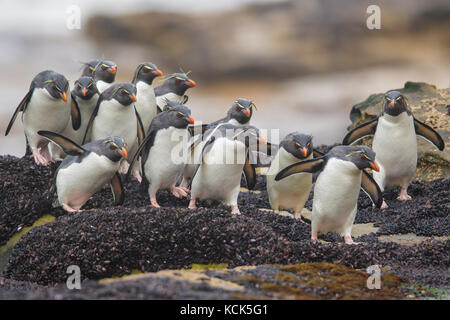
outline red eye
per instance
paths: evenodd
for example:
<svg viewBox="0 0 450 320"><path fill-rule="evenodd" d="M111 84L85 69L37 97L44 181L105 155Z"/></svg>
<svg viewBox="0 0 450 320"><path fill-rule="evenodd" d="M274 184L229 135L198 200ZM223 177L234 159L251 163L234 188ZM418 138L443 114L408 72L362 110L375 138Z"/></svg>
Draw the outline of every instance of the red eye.
<svg viewBox="0 0 450 320"><path fill-rule="evenodd" d="M238 107L236 107L236 111L240 111L240 108Z"/></svg>
<svg viewBox="0 0 450 320"><path fill-rule="evenodd" d="M101 69L103 71L107 70L106 69L106 67L102 66Z"/></svg>
<svg viewBox="0 0 450 320"><path fill-rule="evenodd" d="M181 118L184 116L182 114L178 113L177 116L177 118Z"/></svg>
<svg viewBox="0 0 450 320"><path fill-rule="evenodd" d="M176 84L180 84L181 80L177 79L176 80Z"/></svg>
<svg viewBox="0 0 450 320"><path fill-rule="evenodd" d="M361 160L366 160L368 159L364 156L361 156Z"/></svg>
<svg viewBox="0 0 450 320"><path fill-rule="evenodd" d="M145 68L143 70L144 73L148 73L149 71L149 69Z"/></svg>

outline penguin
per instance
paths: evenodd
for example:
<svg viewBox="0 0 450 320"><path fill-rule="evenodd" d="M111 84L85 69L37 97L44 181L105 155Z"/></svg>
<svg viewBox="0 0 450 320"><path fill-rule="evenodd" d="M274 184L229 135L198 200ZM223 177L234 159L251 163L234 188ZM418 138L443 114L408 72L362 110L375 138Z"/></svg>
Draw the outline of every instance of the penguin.
<svg viewBox="0 0 450 320"><path fill-rule="evenodd" d="M141 118L143 124L144 132L147 132L149 128L151 122L158 112L156 101L155 93L154 89L152 85L154 79L159 76L161 76L164 74L155 65L149 62L139 64L137 68L133 77L132 82L136 87L137 92L136 94L137 100L136 104L136 108Z"/></svg>
<svg viewBox="0 0 450 320"><path fill-rule="evenodd" d="M144 184L148 186L148 191L151 205L155 207L160 207L157 201L156 196L157 191L161 189L169 189L172 194L178 198L187 196L186 190L175 186L183 171L184 165L184 161L183 156L179 157L176 153L178 151L184 152L188 140L189 134L187 128L189 124L194 124L194 120L191 115L191 111L185 106L172 101L171 107L155 116L151 123L145 139L141 143L130 164L130 168L127 174L128 179L131 169L139 156L141 156L141 160Z"/></svg>
<svg viewBox="0 0 450 320"><path fill-rule="evenodd" d="M101 61L100 59L95 59L88 62L82 62L83 66L84 65L81 76L86 76L93 77L93 71L94 71L96 67Z"/></svg>
<svg viewBox="0 0 450 320"><path fill-rule="evenodd" d="M301 161L288 166L280 171L275 177L275 182L299 173L312 173L322 170L315 183L311 226L311 239L316 242L318 233L335 232L343 236L346 244L354 244L351 232L357 209L357 203L360 187L367 193L378 209L382 203L382 196L380 188L371 176L363 169L370 168L377 173L380 169L375 159L373 150L365 146L336 146L323 156L309 160Z"/></svg>
<svg viewBox="0 0 450 320"><path fill-rule="evenodd" d="M237 98L228 111L226 116L223 118L213 122L196 126L190 126L188 129L193 137L191 139L192 149L196 146L200 144L203 138L203 134L207 131L217 126L222 123L229 123L235 125L249 125L253 112L253 108L257 109L256 106L252 101L245 98ZM202 147L199 147L195 153L191 152L191 158L186 165L183 175L183 179L180 185L181 187L188 188L189 182L191 180L196 167L194 159L199 159Z"/></svg>
<svg viewBox="0 0 450 320"><path fill-rule="evenodd" d="M209 199L218 200L230 206L232 214L240 214L237 201L240 190L240 184L242 172L244 172L248 189L253 189L256 183L256 175L255 166L251 160L250 152L252 148L268 144L264 137L260 137L258 129L252 126L237 126L227 123L222 123L214 129L208 140L203 147L200 161L194 174L192 179L191 198L189 205L190 210L196 208L196 199L204 200Z"/></svg>
<svg viewBox="0 0 450 320"><path fill-rule="evenodd" d="M90 141L100 140L110 136L118 136L122 138L129 147L128 153L129 157L121 162L120 173L126 173L128 169L128 163L131 159L136 151L137 147L144 137L144 133L141 120L135 108L136 96L136 88L133 84L126 82L120 82L112 85L101 94L87 126L83 140L83 144L87 142L87 137L90 137ZM141 176L138 168L134 168L133 175L140 183Z"/></svg>
<svg viewBox="0 0 450 320"><path fill-rule="evenodd" d="M96 82L97 89L101 93L107 89L115 80L116 75L117 71L117 66L115 62L110 61L102 60L96 66L92 74Z"/></svg>
<svg viewBox="0 0 450 320"><path fill-rule="evenodd" d="M73 126L69 123L61 134L65 137L80 145L82 144L84 135L90 118L96 106L99 95L94 79L89 76L83 76L75 81L74 86L71 92L71 103L76 104L76 108L80 109L80 114L81 122L80 126L77 130L73 129ZM65 154L56 144L50 143L50 151L53 158L59 160L65 157Z"/></svg>
<svg viewBox="0 0 450 320"><path fill-rule="evenodd" d="M267 181L266 185L270 204L272 209L277 212L281 209L289 209L294 211L294 217L301 220L301 212L309 196L313 180L312 173L307 172L294 175L279 181L275 181L275 175L282 169L299 161L312 159L314 153L311 135L294 132L287 135L280 143L278 150L273 159L266 175Z"/></svg>
<svg viewBox="0 0 450 320"><path fill-rule="evenodd" d="M437 147L440 151L444 150L445 146L443 139L434 129L415 118L407 104L405 97L398 91L393 90L386 93L384 97L383 110L378 117L359 126L347 133L343 140L343 145L349 145L369 135L374 135L372 147L377 155L377 161L380 166L380 171L373 174L374 178L380 187L382 191L398 186L401 188L400 193L397 199L401 201L411 200L411 197L407 194L407 189L417 167L417 142L416 135L422 136ZM384 200L381 208L384 209L388 207Z"/></svg>
<svg viewBox="0 0 450 320"><path fill-rule="evenodd" d="M80 208L98 191L106 184L109 183L112 191L115 205L119 205L123 203L124 199L124 194L123 187L118 170L121 158L127 158L127 153L123 139L116 137L110 137L92 142L81 146L67 138L59 134L48 131L39 131L38 134L58 145L68 155L61 163L55 173L55 183L57 198L56 206L62 206L63 209L69 212L81 211Z"/></svg>
<svg viewBox="0 0 450 320"><path fill-rule="evenodd" d="M36 164L46 166L53 160L48 149L49 141L36 133L40 130L48 130L58 133L63 131L71 118L73 129L77 130L80 126L81 121L80 116L80 110L76 104L69 104L67 98L69 91L69 84L66 78L62 75L56 72L49 70L41 72L34 77L31 83L29 90L16 109L6 129L5 136L8 135L15 120L20 112L22 112L22 119L27 143L32 152Z"/></svg>
<svg viewBox="0 0 450 320"><path fill-rule="evenodd" d="M166 103L166 99L178 102L182 104L186 103L189 97L185 93L187 89L192 88L196 86L196 82L188 77L185 73L174 73L167 78L163 83L163 84L155 88L156 99L158 107L162 110Z"/></svg>

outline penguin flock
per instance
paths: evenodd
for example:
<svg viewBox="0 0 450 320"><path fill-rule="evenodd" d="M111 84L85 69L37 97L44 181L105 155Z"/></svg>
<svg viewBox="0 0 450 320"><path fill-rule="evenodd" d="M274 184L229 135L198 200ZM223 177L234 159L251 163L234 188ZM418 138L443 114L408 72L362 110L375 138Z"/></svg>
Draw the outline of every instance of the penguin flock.
<svg viewBox="0 0 450 320"><path fill-rule="evenodd" d="M217 200L231 207L231 214L240 214L237 200L240 192L241 176L244 175L248 189L254 189L256 182L256 168L260 154L271 156L272 160L266 175L270 206L276 213L280 210L292 210L296 219L301 219L301 212L314 186L314 192L311 225L311 240L317 240L319 233L335 232L344 237L345 244L353 244L351 232L357 210L357 201L361 189L367 193L375 207L383 209L388 207L382 196L382 191L395 187L401 187L398 201L410 200L407 189L417 166L417 135L424 137L442 151L445 146L443 139L434 129L414 118L405 98L399 91L389 91L384 96L382 113L375 119L367 122L348 132L340 145L323 154L313 148L313 136L298 132L290 133L278 144L268 142L261 134L259 129L250 124L256 105L250 99L240 98L233 102L225 117L207 124L196 124L186 104L189 100L186 91L196 86L196 82L188 77L189 73L176 73L166 76L150 61L138 65L131 81L116 83L117 65L111 61L96 59L86 63L79 79L75 80L70 92L68 80L61 74L48 70L41 72L33 78L29 90L16 109L7 127L5 135L9 133L17 117L21 112L28 154L32 154L37 165L45 166L55 161L61 161L51 185L56 199L54 204L69 212L81 211L82 206L97 192L109 183L111 188L115 205L122 205L125 197L122 179L135 178L149 196L151 206L158 207L157 194L159 190L167 189L177 198L190 197L189 208L196 208L198 200ZM374 135L372 147L352 144L369 135ZM153 79L164 76L164 81L159 87L153 88ZM312 175L320 172L314 184Z"/></svg>

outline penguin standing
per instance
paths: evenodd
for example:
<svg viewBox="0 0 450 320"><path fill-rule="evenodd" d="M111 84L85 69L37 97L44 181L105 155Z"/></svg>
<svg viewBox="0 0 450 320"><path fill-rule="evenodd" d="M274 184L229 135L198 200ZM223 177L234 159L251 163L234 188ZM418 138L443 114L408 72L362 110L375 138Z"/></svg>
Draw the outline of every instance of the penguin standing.
<svg viewBox="0 0 450 320"><path fill-rule="evenodd" d="M357 203L360 187L366 192L377 207L381 207L382 199L381 190L371 176L363 170L368 167L375 171L379 171L379 167L375 159L375 153L369 148L365 146L336 146L323 156L318 158L297 162L281 170L275 177L275 182L298 173L312 173L322 170L315 183L311 227L311 240L317 240L318 233L336 232L344 237L345 243L352 244L351 232L357 209Z"/></svg>
<svg viewBox="0 0 450 320"><path fill-rule="evenodd" d="M58 134L48 131L38 131L39 134L61 147L68 156L63 160L55 173L55 183L58 203L65 210L69 212L80 211L80 208L98 191L106 184L110 184L114 199L114 205L123 204L124 196L123 188L120 177L117 171L119 167L120 160L127 157L127 153L123 139L116 137L110 137L80 146L72 141Z"/></svg>
<svg viewBox="0 0 450 320"><path fill-rule="evenodd" d="M301 212L309 196L312 185L312 173L303 173L294 175L275 182L275 176L280 170L301 160L309 160L313 158L313 153L312 136L295 132L287 135L280 143L278 150L271 163L269 170L266 175L267 179L267 188L270 204L273 210L277 212L281 209L289 209L294 211L294 217L301 220Z"/></svg>
<svg viewBox="0 0 450 320"><path fill-rule="evenodd" d="M192 179L191 198L189 205L191 209L196 208L196 199L204 200L209 199L222 201L226 204L231 206L231 214L240 214L237 201L240 190L240 184L242 171L245 175L248 189L253 189L256 183L256 174L254 165L250 159L250 149L261 144L267 144L266 140L259 136L259 132L255 127L249 126L238 126L223 123L216 127L203 147L201 160L197 167Z"/></svg>
<svg viewBox="0 0 450 320"><path fill-rule="evenodd" d="M203 133L210 129L212 129L220 124L225 123L236 125L249 125L253 112L254 107L256 110L256 105L251 101L245 98L238 98L233 104L228 111L226 117L223 118L208 124L204 124L200 126L189 127L192 135L193 135L190 142L192 146L190 154L183 175L183 179L179 187L187 188L196 168L196 164L201 156L202 144L208 140L208 137L203 137Z"/></svg>
<svg viewBox="0 0 450 320"><path fill-rule="evenodd" d="M129 154L128 162L130 161L136 151L138 145L136 141L137 138L139 143L143 140L144 134L141 121L135 107L134 102L136 102L136 88L133 84L126 82L113 84L100 95L96 107L93 112L90 119L84 136L83 143L86 143L86 137L90 136L92 141L103 139L110 136L119 136L124 140L126 145L130 146L128 154ZM126 160L121 162L120 173L126 173L128 169L128 165ZM133 171L133 176L140 182L141 178L138 168Z"/></svg>
<svg viewBox="0 0 450 320"><path fill-rule="evenodd" d="M407 193L408 186L416 170L417 164L417 142L416 135L420 135L432 143L440 150L444 150L445 145L443 139L434 129L414 118L411 111L407 105L405 97L399 91L391 91L386 93L384 99L383 112L375 119L359 126L350 131L345 137L343 141L343 145L348 145L357 141L366 136L374 135L372 147L377 156L377 161L380 166L380 171L373 174L374 178L382 191L398 186L402 188L397 199L401 201L411 200L411 198ZM387 208L387 204L383 201L382 209Z"/></svg>
<svg viewBox="0 0 450 320"><path fill-rule="evenodd" d="M8 135L15 120L20 112L22 112L22 117L27 144L31 149L35 162L39 165L48 165L52 160L48 147L49 141L36 133L40 130L47 130L59 133L63 131L67 125L71 116L73 129L78 129L80 125L80 111L76 105L67 103L67 96L69 89L69 84L66 78L62 75L53 71L48 70L39 73L33 79L29 90L16 109L6 129L5 136Z"/></svg>
<svg viewBox="0 0 450 320"><path fill-rule="evenodd" d="M96 87L94 79L88 76L83 76L74 82L74 87L71 92L71 103L76 105L80 112L81 123L79 128L75 130L70 122L62 132L61 135L80 145L82 144L84 135L90 118L96 106L99 97L99 93ZM50 143L50 151L53 159L61 159L65 157L65 153L54 143Z"/></svg>
<svg viewBox="0 0 450 320"><path fill-rule="evenodd" d="M117 66L114 62L110 61L100 61L96 66L92 74L97 86L98 91L101 93L107 89L115 80L116 75L117 71Z"/></svg>
<svg viewBox="0 0 450 320"><path fill-rule="evenodd" d="M157 104L161 111L163 108L166 104L166 100L176 101L181 104L185 104L189 98L185 93L187 89L192 88L196 86L196 82L188 77L185 73L174 73L167 78L163 83L163 84L155 88L155 92Z"/></svg>
<svg viewBox="0 0 450 320"><path fill-rule="evenodd" d="M132 82L136 87L137 92L136 94L137 100L136 104L136 108L141 118L143 124L144 132L147 132L149 128L151 122L158 112L158 108L156 102L156 98L154 89L152 85L154 79L159 76L162 76L163 74L155 65L149 62L139 64L135 72Z"/></svg>
<svg viewBox="0 0 450 320"><path fill-rule="evenodd" d="M180 157L178 151L185 152L185 145L187 144L189 133L187 128L189 124L194 124L194 120L189 109L182 105L176 105L171 101L171 107L160 113L153 119L150 125L148 133L135 154L131 163L127 176L128 177L133 166L139 156L141 156L142 169L145 184L148 184L148 189L151 205L155 207L159 207L156 197L157 191L161 189L169 189L174 196L179 198L188 196L186 191L181 188L175 186L183 171L184 165L183 153Z"/></svg>

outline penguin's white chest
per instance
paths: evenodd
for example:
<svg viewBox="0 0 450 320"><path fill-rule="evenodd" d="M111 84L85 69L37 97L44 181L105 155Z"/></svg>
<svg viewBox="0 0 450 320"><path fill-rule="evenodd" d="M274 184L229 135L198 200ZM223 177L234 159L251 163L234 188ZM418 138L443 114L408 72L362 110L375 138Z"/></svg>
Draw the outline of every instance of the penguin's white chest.
<svg viewBox="0 0 450 320"><path fill-rule="evenodd" d="M313 231L327 232L332 231L346 235L350 235L354 219L356 213L357 201L359 195L361 182L361 172L352 162L331 158L327 163L324 169L320 174L315 184L314 193L312 219L312 227Z"/></svg>
<svg viewBox="0 0 450 320"><path fill-rule="evenodd" d="M279 181L275 181L276 174L282 169L301 160L299 160L283 148L280 148L278 152L272 161L271 165L267 174L267 190L272 208L277 209L281 208L286 209L291 209L298 213L302 209L309 196L312 185L312 173L301 173L292 175ZM312 154L307 158L312 160Z"/></svg>
<svg viewBox="0 0 450 320"><path fill-rule="evenodd" d="M232 141L226 138L218 138L213 144L210 150L205 154L202 162L192 182L192 188L191 192L193 198L204 199L213 199L223 201L227 204L232 205L236 205L238 196L240 189L240 184L246 153L246 149L244 144L238 141Z"/></svg>
<svg viewBox="0 0 450 320"><path fill-rule="evenodd" d="M59 170L56 180L56 185L58 197L60 204L67 204L74 208L80 208L91 196L102 188L105 184L109 183L112 178L119 167L119 162L113 162L105 156L101 156L91 151L80 163L73 163L66 168Z"/></svg>
<svg viewBox="0 0 450 320"><path fill-rule="evenodd" d="M40 88L36 88L33 92L32 96L23 115L23 122L26 136L27 135L30 146L35 148L39 146L48 144L48 140L36 134L38 130L46 130L58 133L61 133L68 124L70 117L70 111L69 100L67 104L61 99L55 99L49 95L46 89Z"/></svg>
<svg viewBox="0 0 450 320"><path fill-rule="evenodd" d="M146 83L140 80L136 85L137 91L137 95L136 108L141 118L144 128L146 134L153 118L156 116L157 112L156 103L156 99L153 86Z"/></svg>
<svg viewBox="0 0 450 320"><path fill-rule="evenodd" d="M145 174L150 183L151 188L162 189L170 188L173 184L174 185L182 173L184 167L187 147L187 143L189 136L187 129L178 129L174 127L170 127L165 129L160 129L156 134L153 146L150 150L147 158L144 164Z"/></svg>
<svg viewBox="0 0 450 320"><path fill-rule="evenodd" d="M177 94L172 92L168 92L163 95L159 96L156 97L156 101L158 106L162 109L166 104L166 99L174 101L181 103L183 99L183 97Z"/></svg>
<svg viewBox="0 0 450 320"><path fill-rule="evenodd" d="M101 93L107 89L107 88L112 84L101 80L98 80L96 83L97 88L99 92L100 93Z"/></svg>
<svg viewBox="0 0 450 320"><path fill-rule="evenodd" d="M135 140L137 140L137 122L133 104L126 106L124 106L114 99L102 102L99 108L97 116L95 117L92 129L92 141L106 138L112 136L117 136L123 139L127 145L131 147L135 144Z"/></svg>
<svg viewBox="0 0 450 320"><path fill-rule="evenodd" d="M380 172L374 172L374 178L381 187L400 186L408 184L416 169L417 163L417 143L415 130L413 121L413 117L404 112L395 117L386 114L379 118L377 128L374 137L372 147L376 154L376 160L379 164L381 169Z"/></svg>

